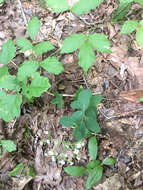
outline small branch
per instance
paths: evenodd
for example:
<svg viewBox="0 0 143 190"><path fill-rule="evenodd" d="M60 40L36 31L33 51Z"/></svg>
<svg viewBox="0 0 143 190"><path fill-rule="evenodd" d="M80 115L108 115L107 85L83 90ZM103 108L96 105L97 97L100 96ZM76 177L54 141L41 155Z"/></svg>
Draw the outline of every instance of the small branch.
<svg viewBox="0 0 143 190"><path fill-rule="evenodd" d="M87 88L89 88L88 84L87 83L85 75L83 73L83 79Z"/></svg>
<svg viewBox="0 0 143 190"><path fill-rule="evenodd" d="M18 0L19 5L21 10L24 21L24 22L27 27L28 23L28 22L23 9L22 5L20 0Z"/></svg>

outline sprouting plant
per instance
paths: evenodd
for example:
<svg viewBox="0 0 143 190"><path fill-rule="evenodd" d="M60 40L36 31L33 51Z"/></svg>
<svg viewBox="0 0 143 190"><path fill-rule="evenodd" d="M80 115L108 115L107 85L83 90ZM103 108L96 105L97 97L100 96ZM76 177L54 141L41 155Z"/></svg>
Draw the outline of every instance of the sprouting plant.
<svg viewBox="0 0 143 190"><path fill-rule="evenodd" d="M86 185L85 185L87 190L91 188L96 184L99 182L102 177L103 173L103 165L105 165L109 166L115 164L115 159L111 157L106 157L102 162L99 160L97 160L97 154L98 148L97 141L95 136L89 138L88 147L89 152L91 159L90 163L89 161L85 166L72 166L64 167L65 172L70 175L76 177L83 176L84 174L88 174L88 179L87 177Z"/></svg>
<svg viewBox="0 0 143 190"><path fill-rule="evenodd" d="M98 112L97 110L97 106L100 102L102 98L102 96L101 95L97 95L93 96L91 90L89 89L85 89L87 90L82 90L79 94L76 100L74 100L71 104L71 108L74 109L78 110L73 113L72 116L63 116L60 120L60 124L64 126L65 127L74 127L74 136L77 141L78 141L85 137L91 132L98 133L100 132L100 128L98 123L97 120L97 116Z"/></svg>

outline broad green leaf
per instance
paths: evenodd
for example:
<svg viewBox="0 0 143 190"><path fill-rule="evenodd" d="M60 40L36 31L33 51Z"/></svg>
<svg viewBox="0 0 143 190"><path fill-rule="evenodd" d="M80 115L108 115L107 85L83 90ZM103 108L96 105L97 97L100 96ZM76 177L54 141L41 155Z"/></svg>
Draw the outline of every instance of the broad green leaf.
<svg viewBox="0 0 143 190"><path fill-rule="evenodd" d="M136 39L139 45L143 46L143 26L139 28L136 33Z"/></svg>
<svg viewBox="0 0 143 190"><path fill-rule="evenodd" d="M8 69L8 67L6 66L2 66L4 67L0 67L0 79L1 81L2 77L9 74Z"/></svg>
<svg viewBox="0 0 143 190"><path fill-rule="evenodd" d="M48 7L50 7L54 12L58 13L63 12L69 9L69 7L66 1L67 0L46 0Z"/></svg>
<svg viewBox="0 0 143 190"><path fill-rule="evenodd" d="M86 189L90 189L92 187L102 178L103 170L102 166L101 165L97 165L96 167L95 165L95 168L90 170L89 175L87 179L86 185Z"/></svg>
<svg viewBox="0 0 143 190"><path fill-rule="evenodd" d="M40 75L39 73L35 73L33 77L34 77L28 89L29 90L29 94L30 94L34 97L40 97L42 93L43 93L48 90L51 86L48 78L46 77L40 76Z"/></svg>
<svg viewBox="0 0 143 190"><path fill-rule="evenodd" d="M15 55L16 49L14 45L12 40L9 40L3 44L2 49L0 53L0 64L7 64L13 59Z"/></svg>
<svg viewBox="0 0 143 190"><path fill-rule="evenodd" d="M79 93L78 100L80 107L84 112L88 107L90 102L91 96L92 98L92 93L90 89L85 89L87 90L84 90Z"/></svg>
<svg viewBox="0 0 143 190"><path fill-rule="evenodd" d="M88 3L87 0L80 0L75 4L74 5L71 9L72 12L79 15L90 11L90 10L94 9L101 4L103 0L88 0Z"/></svg>
<svg viewBox="0 0 143 190"><path fill-rule="evenodd" d="M40 29L41 23L40 25L40 21L35 15L29 22L27 28L28 33L31 39L34 40L36 39L37 34Z"/></svg>
<svg viewBox="0 0 143 190"><path fill-rule="evenodd" d="M28 60L30 61L24 61L20 66L18 70L17 76L18 74L18 79L19 81L23 81L29 77L38 69L39 65L40 64L36 61Z"/></svg>
<svg viewBox="0 0 143 190"><path fill-rule="evenodd" d="M139 23L142 27L143 25L143 20L140 20Z"/></svg>
<svg viewBox="0 0 143 190"><path fill-rule="evenodd" d="M130 3L134 1L135 0L120 0L120 3Z"/></svg>
<svg viewBox="0 0 143 190"><path fill-rule="evenodd" d="M89 139L88 146L88 150L92 160L96 160L97 156L98 146L97 142L96 137L92 137Z"/></svg>
<svg viewBox="0 0 143 190"><path fill-rule="evenodd" d="M78 100L74 100L76 101L73 101L70 105L72 109L81 109L80 105Z"/></svg>
<svg viewBox="0 0 143 190"><path fill-rule="evenodd" d="M142 103L143 101L143 97L139 99Z"/></svg>
<svg viewBox="0 0 143 190"><path fill-rule="evenodd" d="M49 51L53 50L55 48L50 42L46 41L43 41L39 43L33 47L33 49L37 55L40 55Z"/></svg>
<svg viewBox="0 0 143 190"><path fill-rule="evenodd" d="M21 163L17 165L12 171L8 173L9 175L14 177L18 175L22 170L24 166L24 163Z"/></svg>
<svg viewBox="0 0 143 190"><path fill-rule="evenodd" d="M93 47L94 47L96 51L103 52L111 53L109 52L111 52L110 47L110 43L109 41L104 34L100 34L96 33L96 34L89 35L88 40L89 38L89 41Z"/></svg>
<svg viewBox="0 0 143 190"><path fill-rule="evenodd" d="M22 98L21 95L17 94L15 95L7 94L3 91L0 91L0 118L7 122L8 122L16 117L20 115L20 106L22 102Z"/></svg>
<svg viewBox="0 0 143 190"><path fill-rule="evenodd" d="M59 109L62 108L63 104L64 106L63 96L62 95L58 93L54 93L55 96L56 97L52 99L51 104L57 104L57 108Z"/></svg>
<svg viewBox="0 0 143 190"><path fill-rule="evenodd" d="M83 44L86 40L87 39L85 35L83 34L73 34L69 36L63 41L62 50L61 48L61 53L70 53L75 51L83 45Z"/></svg>
<svg viewBox="0 0 143 190"><path fill-rule="evenodd" d="M4 0L0 0L0 3L4 3Z"/></svg>
<svg viewBox="0 0 143 190"><path fill-rule="evenodd" d="M134 0L134 2L141 4L143 7L143 0Z"/></svg>
<svg viewBox="0 0 143 190"><path fill-rule="evenodd" d="M79 93L83 90L83 86L81 85L77 91L75 92L74 96L74 100L77 100Z"/></svg>
<svg viewBox="0 0 143 190"><path fill-rule="evenodd" d="M93 107L95 105L91 105L91 101L90 104L90 106L88 108L85 113L86 117L94 117L92 118L97 119L97 116L98 112L96 107ZM91 107L91 106L92 106L92 107Z"/></svg>
<svg viewBox="0 0 143 190"><path fill-rule="evenodd" d="M91 97L90 102L90 106L92 107L96 107L99 103L100 105L101 99L102 101L102 96L97 94L97 95Z"/></svg>
<svg viewBox="0 0 143 190"><path fill-rule="evenodd" d="M80 49L78 56L79 60L78 63L83 69L85 73L88 71L88 70L93 64L96 58L93 50L89 42L85 42L84 44Z"/></svg>
<svg viewBox="0 0 143 190"><path fill-rule="evenodd" d="M16 77L8 74L9 75L4 75L4 76L0 78L0 88L2 88L10 90L19 91L20 89L20 87L17 81Z"/></svg>
<svg viewBox="0 0 143 190"><path fill-rule="evenodd" d="M7 150L9 152L16 151L16 147L15 143L11 140L0 140L0 142L4 151L6 152Z"/></svg>
<svg viewBox="0 0 143 190"><path fill-rule="evenodd" d="M116 161L115 159L111 157L109 157L105 158L102 162L102 164L107 165L114 165Z"/></svg>
<svg viewBox="0 0 143 190"><path fill-rule="evenodd" d="M64 167L64 171L68 174L72 176L77 177L84 175L84 174L86 170L87 169L82 166L67 166L69 167Z"/></svg>
<svg viewBox="0 0 143 190"><path fill-rule="evenodd" d="M80 141L81 139L85 137L86 133L86 130L85 123L81 123L81 124L74 128L74 136L76 141Z"/></svg>
<svg viewBox="0 0 143 190"><path fill-rule="evenodd" d="M89 162L86 166L86 168L92 169L99 165L101 165L101 162L98 160L93 160Z"/></svg>
<svg viewBox="0 0 143 190"><path fill-rule="evenodd" d="M86 117L86 120L85 121L87 129L91 131L92 132L96 133L100 133L100 128L98 122L96 120L96 116L95 118L91 116Z"/></svg>
<svg viewBox="0 0 143 190"><path fill-rule="evenodd" d="M59 74L64 71L64 69L62 63L60 62L59 61L56 57L49 57L47 58L40 63L41 67L42 67L48 72L52 74L58 75Z"/></svg>
<svg viewBox="0 0 143 190"><path fill-rule="evenodd" d="M65 127L69 127L73 126L74 122L71 118L71 116L63 116L60 120L60 124L64 126Z"/></svg>
<svg viewBox="0 0 143 190"><path fill-rule="evenodd" d="M132 33L137 27L138 26L138 22L134 20L128 20L127 22L126 20L122 27L121 32L121 33L126 34Z"/></svg>
<svg viewBox="0 0 143 190"><path fill-rule="evenodd" d="M131 3L121 3L118 7L113 13L112 20L112 22L117 22L123 19L127 13L130 9L131 7Z"/></svg>
<svg viewBox="0 0 143 190"><path fill-rule="evenodd" d="M71 119L74 123L75 124L81 123L83 119L84 115L85 114L81 111L77 111L73 113L71 117Z"/></svg>
<svg viewBox="0 0 143 190"><path fill-rule="evenodd" d="M19 46L22 51L23 52L24 52L32 48L32 43L28 40L25 38L20 38L16 40L16 44Z"/></svg>

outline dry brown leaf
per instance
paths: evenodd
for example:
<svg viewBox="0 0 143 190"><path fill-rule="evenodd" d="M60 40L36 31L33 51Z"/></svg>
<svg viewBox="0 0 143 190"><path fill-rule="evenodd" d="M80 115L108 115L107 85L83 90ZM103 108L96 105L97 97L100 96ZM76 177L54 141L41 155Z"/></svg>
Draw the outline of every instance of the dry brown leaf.
<svg viewBox="0 0 143 190"><path fill-rule="evenodd" d="M127 91L123 91L120 93L120 97L121 97L125 99L133 102L140 103L140 98L142 98L143 96L143 89L136 89L134 90Z"/></svg>

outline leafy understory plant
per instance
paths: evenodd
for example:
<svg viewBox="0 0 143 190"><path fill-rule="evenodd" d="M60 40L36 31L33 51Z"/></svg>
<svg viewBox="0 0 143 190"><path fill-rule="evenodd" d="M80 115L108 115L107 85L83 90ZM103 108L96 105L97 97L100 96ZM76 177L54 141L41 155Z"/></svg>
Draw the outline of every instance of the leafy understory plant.
<svg viewBox="0 0 143 190"><path fill-rule="evenodd" d="M122 34L127 34L131 33L136 30L136 39L139 45L143 46L143 20L139 21L139 22L135 20L127 20L123 25L121 31Z"/></svg>
<svg viewBox="0 0 143 190"><path fill-rule="evenodd" d="M41 96L42 93L48 90L51 86L48 78L40 75L42 74L39 71L40 68L45 70L49 73L57 75L64 71L64 69L61 62L54 56L48 57L40 62L36 60L31 59L27 60L20 64L17 71L16 75L11 75L8 68L8 63L13 62L12 60L15 56L16 48L12 40L8 40L5 44L4 42L2 49L0 53L0 64L2 65L0 68L0 89L1 87L0 94L0 118L7 122L20 115L20 107L22 103L22 97L29 101L33 101L33 98ZM31 50L34 54L38 56L43 54L56 48L50 42L46 41L42 41L35 45L33 45L29 39L21 38L16 40L16 44L21 50L24 53ZM31 39L35 40L38 32L40 28L40 22L37 17L33 17L29 22L27 27L27 31Z"/></svg>
<svg viewBox="0 0 143 190"><path fill-rule="evenodd" d="M11 140L0 140L0 143L4 152L8 151L9 152L16 151L16 147L15 143Z"/></svg>
<svg viewBox="0 0 143 190"><path fill-rule="evenodd" d="M70 175L76 177L83 176L84 174L88 174L88 176L85 187L86 187L87 190L91 188L99 182L102 177L103 173L103 165L105 165L109 166L115 164L115 159L111 157L106 157L103 161L97 160L97 154L98 148L97 141L95 136L89 138L88 146L88 150L91 158L91 161L84 166L72 166L64 167L65 172Z"/></svg>
<svg viewBox="0 0 143 190"><path fill-rule="evenodd" d="M80 141L82 138L86 137L91 133L98 133L100 132L100 128L98 123L97 120L97 116L98 112L97 110L97 106L100 102L102 100L102 96L101 95L97 95L93 96L91 90L89 89L85 89L87 90L82 90L78 95L76 99L71 103L71 107L72 109L76 109L78 111L76 111L71 115L73 116L63 116L60 120L60 124L64 126L65 127L74 127L74 136L76 141Z"/></svg>

